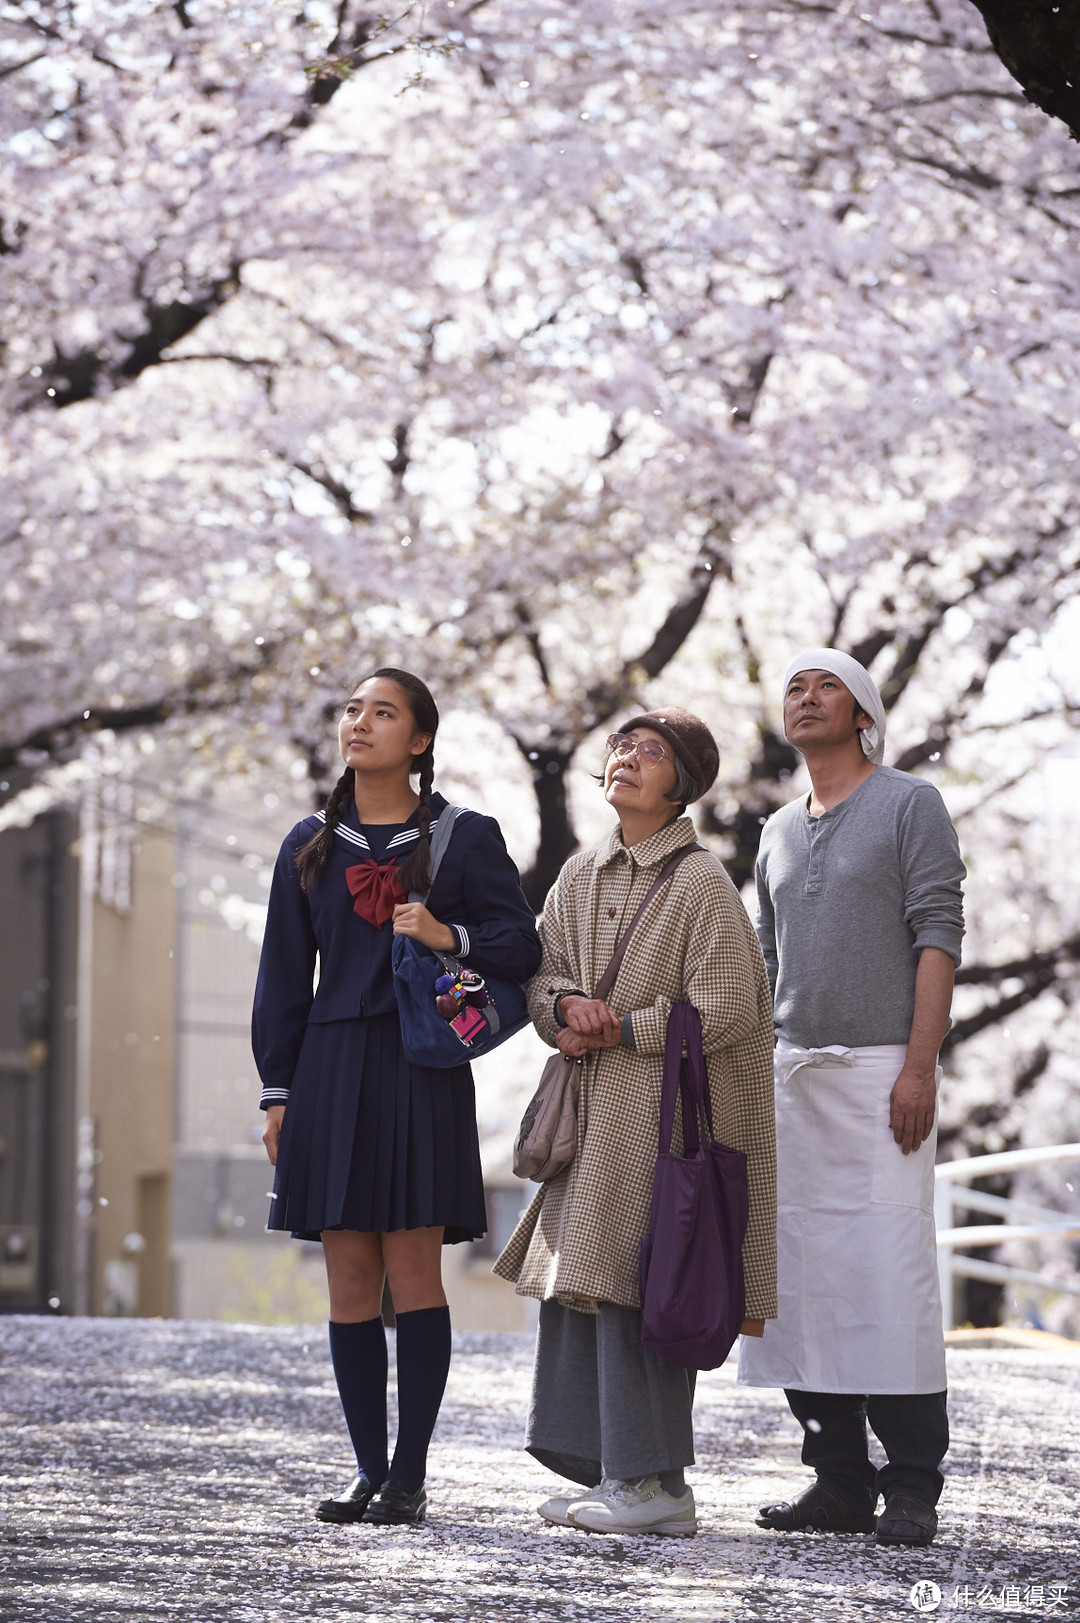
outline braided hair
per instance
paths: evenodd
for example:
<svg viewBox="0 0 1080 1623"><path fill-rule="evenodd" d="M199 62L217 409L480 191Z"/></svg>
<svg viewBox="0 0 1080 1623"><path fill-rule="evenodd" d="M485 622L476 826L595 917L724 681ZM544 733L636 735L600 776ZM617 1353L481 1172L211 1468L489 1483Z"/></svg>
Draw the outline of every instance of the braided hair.
<svg viewBox="0 0 1080 1623"><path fill-rule="evenodd" d="M433 819L432 795L434 772L434 740L439 726L439 713L431 692L417 676L398 668L380 668L355 685L377 678L393 681L404 693L417 731L429 734L432 740L423 752L415 758L409 773L419 772L419 838L413 852L398 867L398 880L406 894L412 891L426 892L430 882L431 827ZM322 873L332 848L335 829L344 816L355 792L355 771L347 766L327 799L324 825L297 853L295 860L303 890L310 891Z"/></svg>
<svg viewBox="0 0 1080 1623"><path fill-rule="evenodd" d="M430 745L417 760L420 777L418 788L420 797L418 812L419 838L410 855L398 867L398 880L406 895L414 891L425 894L430 884L431 825L434 819L432 796L434 769L434 748Z"/></svg>
<svg viewBox="0 0 1080 1623"><path fill-rule="evenodd" d="M341 820L354 793L355 775L353 768L347 766L331 792L326 804L324 825L298 851L294 860L300 876L301 887L306 892L310 891L318 879L328 859L333 843L334 829Z"/></svg>

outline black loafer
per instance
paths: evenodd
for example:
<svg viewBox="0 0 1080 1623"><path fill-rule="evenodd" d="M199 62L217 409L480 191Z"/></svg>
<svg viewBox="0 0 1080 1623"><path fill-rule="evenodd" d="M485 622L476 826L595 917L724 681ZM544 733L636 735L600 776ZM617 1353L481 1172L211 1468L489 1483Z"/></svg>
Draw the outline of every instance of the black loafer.
<svg viewBox="0 0 1080 1623"><path fill-rule="evenodd" d="M887 1496L884 1510L877 1519L876 1544L892 1546L925 1547L932 1542L937 1530L937 1518L935 1509L905 1494L895 1493Z"/></svg>
<svg viewBox="0 0 1080 1623"><path fill-rule="evenodd" d="M387 1481L368 1505L364 1518L365 1522L387 1525L417 1525L423 1522L426 1516L427 1496L423 1485L412 1493L398 1483Z"/></svg>
<svg viewBox="0 0 1080 1623"><path fill-rule="evenodd" d="M778 1531L803 1531L833 1533L869 1533L874 1531L875 1521L869 1504L864 1514L854 1510L836 1493L818 1480L789 1501L760 1507L756 1522L758 1526Z"/></svg>
<svg viewBox="0 0 1080 1623"><path fill-rule="evenodd" d="M359 1473L341 1494L319 1503L315 1511L316 1518L324 1522L343 1524L363 1521L370 1502L376 1490L363 1473Z"/></svg>

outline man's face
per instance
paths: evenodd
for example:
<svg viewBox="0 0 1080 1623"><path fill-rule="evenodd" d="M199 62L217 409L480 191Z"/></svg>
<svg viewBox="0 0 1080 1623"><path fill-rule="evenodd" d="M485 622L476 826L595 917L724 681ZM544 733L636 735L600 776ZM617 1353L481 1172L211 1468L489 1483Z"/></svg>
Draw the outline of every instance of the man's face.
<svg viewBox="0 0 1080 1623"><path fill-rule="evenodd" d="M871 724L871 718L860 710L851 692L838 677L824 670L808 670L796 674L789 683L784 700L784 729L788 741L799 750L837 747L855 739L859 731Z"/></svg>

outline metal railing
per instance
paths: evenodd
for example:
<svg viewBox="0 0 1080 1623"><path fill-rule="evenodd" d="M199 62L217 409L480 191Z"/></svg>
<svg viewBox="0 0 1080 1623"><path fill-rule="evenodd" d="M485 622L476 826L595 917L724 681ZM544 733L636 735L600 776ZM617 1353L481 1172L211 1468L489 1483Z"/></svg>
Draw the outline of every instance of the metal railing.
<svg viewBox="0 0 1080 1623"><path fill-rule="evenodd" d="M941 1163L935 1169L935 1220L937 1231L938 1262L944 1329L953 1328L953 1287L956 1276L986 1280L996 1283L1030 1286L1080 1296L1080 1273L1070 1280L956 1254L956 1247L991 1247L1007 1241L1033 1239L1051 1235L1080 1238L1080 1216L1042 1207L1027 1201L990 1195L963 1186L976 1178L1054 1162L1080 1161L1080 1143L1018 1150ZM954 1227L954 1213L957 1208L1005 1218L1003 1223Z"/></svg>

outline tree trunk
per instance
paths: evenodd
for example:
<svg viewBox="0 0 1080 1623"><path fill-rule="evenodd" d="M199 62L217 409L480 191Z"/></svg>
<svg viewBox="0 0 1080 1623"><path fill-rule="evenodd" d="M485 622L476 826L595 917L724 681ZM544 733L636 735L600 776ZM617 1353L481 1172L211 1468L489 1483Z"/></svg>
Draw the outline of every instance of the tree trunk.
<svg viewBox="0 0 1080 1623"><path fill-rule="evenodd" d="M540 824L539 840L533 865L522 877L523 888L530 905L539 912L566 859L578 846L568 812L566 790L566 775L575 747L530 746L527 742L519 741L517 745L530 764Z"/></svg>
<svg viewBox="0 0 1080 1623"><path fill-rule="evenodd" d="M725 819L711 807L703 807L702 820L706 832L734 840L734 850L725 857L725 864L734 884L740 890L753 875L763 823L791 797L787 782L799 765L799 756L792 746L769 726L762 725L759 730L759 750L750 765L744 787L740 790L737 810Z"/></svg>
<svg viewBox="0 0 1080 1623"><path fill-rule="evenodd" d="M997 1328L1005 1321L1006 1291L1002 1283L964 1277L960 1279L961 1295L960 1322L973 1328ZM973 1180L971 1186L974 1190L1008 1199L1012 1193L1013 1179L1011 1174L1000 1174ZM999 1219L974 1211L969 1211L956 1221L967 1226L1000 1223ZM960 1253L985 1261L997 1261L999 1255L994 1247L964 1248ZM970 1153L979 1153L980 1147Z"/></svg>
<svg viewBox="0 0 1080 1623"><path fill-rule="evenodd" d="M972 0L984 18L992 47L1021 87L1027 99L1067 126L1074 139L1080 140L1080 14L1073 0L1008 0Z"/></svg>
<svg viewBox="0 0 1080 1623"><path fill-rule="evenodd" d="M564 721L561 744L534 745L514 734L515 745L530 764L540 823L540 834L535 861L521 881L530 904L539 911L566 858L578 847L568 810L565 777L576 750L592 730L610 721L622 706L636 705L642 678L655 679L682 648L701 617L719 572L729 573L729 533L718 523L705 537L687 576L682 593L673 603L647 648L638 656L624 662L611 677L600 680L585 693L586 706L573 721ZM517 609L525 639L537 663L545 689L551 691L550 675L541 644L526 607ZM762 369L757 389L765 377Z"/></svg>

